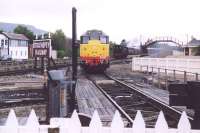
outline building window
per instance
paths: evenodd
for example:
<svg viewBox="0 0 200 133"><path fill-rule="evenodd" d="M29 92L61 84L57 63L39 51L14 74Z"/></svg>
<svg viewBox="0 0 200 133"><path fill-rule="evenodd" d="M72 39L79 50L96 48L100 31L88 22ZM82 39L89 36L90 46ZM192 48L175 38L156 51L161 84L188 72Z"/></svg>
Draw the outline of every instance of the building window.
<svg viewBox="0 0 200 133"><path fill-rule="evenodd" d="M25 40L21 41L21 45L20 46L26 47L27 45L27 41L23 41Z"/></svg>
<svg viewBox="0 0 200 133"><path fill-rule="evenodd" d="M18 40L18 45L20 48L21 44L21 40Z"/></svg>
<svg viewBox="0 0 200 133"><path fill-rule="evenodd" d="M17 50L16 52L16 57L17 55Z"/></svg>
<svg viewBox="0 0 200 133"><path fill-rule="evenodd" d="M1 46L5 45L4 44L4 40L2 38L1 42Z"/></svg>
<svg viewBox="0 0 200 133"><path fill-rule="evenodd" d="M5 40L5 45L8 45L8 40Z"/></svg>
<svg viewBox="0 0 200 133"><path fill-rule="evenodd" d="M13 55L13 51L11 51L11 57Z"/></svg>
<svg viewBox="0 0 200 133"><path fill-rule="evenodd" d="M25 52L25 57L26 55L26 50Z"/></svg>
<svg viewBox="0 0 200 133"><path fill-rule="evenodd" d="M11 40L10 46L13 47L17 47L18 45L18 40Z"/></svg>

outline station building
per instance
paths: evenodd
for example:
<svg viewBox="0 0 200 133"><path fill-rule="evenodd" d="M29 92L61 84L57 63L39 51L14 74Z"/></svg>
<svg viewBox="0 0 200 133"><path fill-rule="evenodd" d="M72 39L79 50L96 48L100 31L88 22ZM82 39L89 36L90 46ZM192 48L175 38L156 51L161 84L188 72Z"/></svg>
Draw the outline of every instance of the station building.
<svg viewBox="0 0 200 133"><path fill-rule="evenodd" d="M200 51L198 51L198 47L200 47L200 40L198 40L194 38L184 47L184 50L185 56L192 56L199 55L200 53Z"/></svg>
<svg viewBox="0 0 200 133"><path fill-rule="evenodd" d="M29 40L25 35L21 34L9 33L4 32L0 33L0 58L9 58L7 57L14 59L19 60L17 59L21 60L24 59L28 59L28 42Z"/></svg>

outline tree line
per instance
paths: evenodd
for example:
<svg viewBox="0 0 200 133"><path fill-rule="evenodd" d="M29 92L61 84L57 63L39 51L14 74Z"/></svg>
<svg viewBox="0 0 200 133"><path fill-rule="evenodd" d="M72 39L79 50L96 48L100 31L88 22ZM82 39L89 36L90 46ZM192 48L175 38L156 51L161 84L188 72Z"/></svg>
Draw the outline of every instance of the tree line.
<svg viewBox="0 0 200 133"><path fill-rule="evenodd" d="M49 33L51 34L51 38L52 42L51 41L52 49L57 51L57 54L58 58L62 58L67 56L70 57L71 55L72 50L71 49L72 44L71 42L71 38L66 37L64 33L60 28L59 30L57 30L53 33ZM29 40L29 44L32 44L33 42L33 41L36 37L33 32L26 27L24 26L19 25L14 29L14 33L20 34L24 34ZM45 37L43 38L48 38L48 33L47 33L43 35ZM40 35L39 34L38 39L41 39L42 37L42 35Z"/></svg>

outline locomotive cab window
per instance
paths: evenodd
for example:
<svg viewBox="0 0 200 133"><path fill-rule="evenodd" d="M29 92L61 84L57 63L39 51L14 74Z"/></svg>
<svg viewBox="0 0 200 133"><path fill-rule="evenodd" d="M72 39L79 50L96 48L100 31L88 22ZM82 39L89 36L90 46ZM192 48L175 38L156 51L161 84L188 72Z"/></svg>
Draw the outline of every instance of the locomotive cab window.
<svg viewBox="0 0 200 133"><path fill-rule="evenodd" d="M108 43L108 37L106 36L100 36L100 39L101 43L105 44Z"/></svg>
<svg viewBox="0 0 200 133"><path fill-rule="evenodd" d="M99 32L94 31L96 32L91 32L90 35L90 40L99 40Z"/></svg>
<svg viewBox="0 0 200 133"><path fill-rule="evenodd" d="M81 43L83 44L87 44L89 40L89 36L81 36Z"/></svg>

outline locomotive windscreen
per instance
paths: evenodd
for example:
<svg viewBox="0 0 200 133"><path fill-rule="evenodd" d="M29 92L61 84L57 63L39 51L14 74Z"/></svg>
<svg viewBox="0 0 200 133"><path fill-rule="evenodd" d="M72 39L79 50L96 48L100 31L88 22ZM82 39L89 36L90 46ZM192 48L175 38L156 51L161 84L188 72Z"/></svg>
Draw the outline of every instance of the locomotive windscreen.
<svg viewBox="0 0 200 133"><path fill-rule="evenodd" d="M83 44L87 44L90 39L89 36L81 36L81 43Z"/></svg>
<svg viewBox="0 0 200 133"><path fill-rule="evenodd" d="M94 32L90 32L90 40L99 40L100 33L97 31L92 31Z"/></svg>
<svg viewBox="0 0 200 133"><path fill-rule="evenodd" d="M88 43L89 40L100 40L101 42L101 43L105 44L109 43L109 39L108 36L107 36L103 33L101 32L103 31L92 30L91 31L87 31L82 37L81 35L81 43L84 44Z"/></svg>

